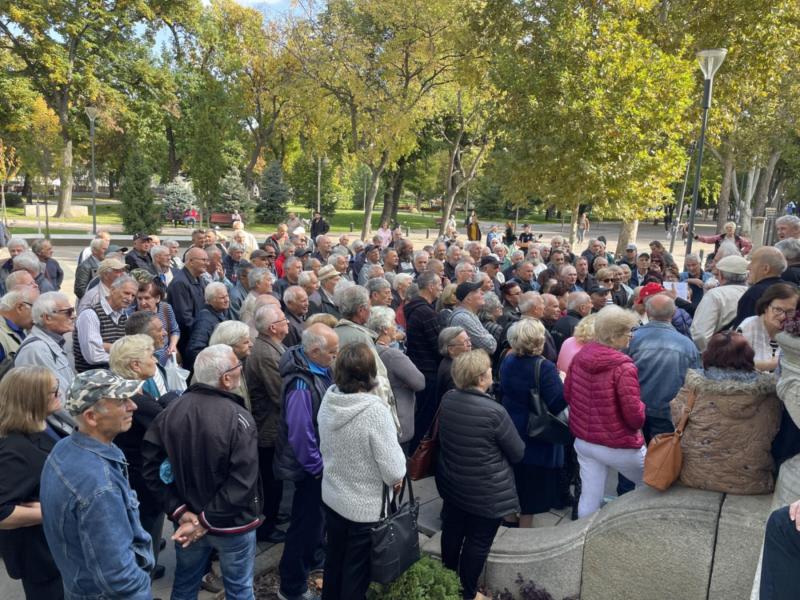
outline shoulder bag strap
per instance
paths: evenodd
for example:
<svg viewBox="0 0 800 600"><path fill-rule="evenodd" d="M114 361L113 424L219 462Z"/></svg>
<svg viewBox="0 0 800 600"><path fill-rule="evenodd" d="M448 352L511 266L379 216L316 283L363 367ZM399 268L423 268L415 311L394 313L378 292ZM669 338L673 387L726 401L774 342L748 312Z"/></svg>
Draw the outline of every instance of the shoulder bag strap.
<svg viewBox="0 0 800 600"><path fill-rule="evenodd" d="M683 434L696 400L696 394L695 390L690 390L687 404L682 414L681 419L676 429L676 432L679 437Z"/></svg>
<svg viewBox="0 0 800 600"><path fill-rule="evenodd" d="M534 371L534 380L536 392L540 394L540 382L541 366L544 358L540 356L535 366Z"/></svg>

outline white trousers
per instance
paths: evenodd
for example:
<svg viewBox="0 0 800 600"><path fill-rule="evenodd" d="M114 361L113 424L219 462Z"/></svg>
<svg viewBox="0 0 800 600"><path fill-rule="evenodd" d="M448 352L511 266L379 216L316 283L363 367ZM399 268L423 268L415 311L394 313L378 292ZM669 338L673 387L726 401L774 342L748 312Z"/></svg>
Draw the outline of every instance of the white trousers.
<svg viewBox="0 0 800 600"><path fill-rule="evenodd" d="M576 438L574 445L580 466L581 488L581 494L578 507L578 517L582 518L590 515L598 510L602 503L609 466L631 481L638 487L643 484L643 477L644 459L646 452L645 445L638 449L624 449L612 448L592 443Z"/></svg>

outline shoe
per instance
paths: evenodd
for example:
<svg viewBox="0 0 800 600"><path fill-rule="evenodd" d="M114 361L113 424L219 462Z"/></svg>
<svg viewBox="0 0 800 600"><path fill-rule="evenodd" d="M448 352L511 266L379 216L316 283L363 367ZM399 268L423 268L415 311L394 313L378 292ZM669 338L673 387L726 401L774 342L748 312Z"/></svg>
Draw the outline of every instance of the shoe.
<svg viewBox="0 0 800 600"><path fill-rule="evenodd" d="M274 529L266 533L261 533L257 532L257 541L262 542L267 542L277 544L285 542L286 538L286 533L278 529Z"/></svg>
<svg viewBox="0 0 800 600"><path fill-rule="evenodd" d="M165 574L165 569L164 565L156 565L153 570L151 574L151 580L157 580L163 578Z"/></svg>
<svg viewBox="0 0 800 600"><path fill-rule="evenodd" d="M319 571L323 571L324 569L326 554L324 550L320 548L315 553L313 557L314 561L310 567L309 572Z"/></svg>
<svg viewBox="0 0 800 600"><path fill-rule="evenodd" d="M163 551L165 549L166 545L166 540L163 538L161 538L159 544L159 551Z"/></svg>
<svg viewBox="0 0 800 600"><path fill-rule="evenodd" d="M280 590L278 590L277 595L278 600L320 600L321 595L315 591L308 589L303 594L299 595L290 596L285 594Z"/></svg>
<svg viewBox="0 0 800 600"><path fill-rule="evenodd" d="M201 583L201 588L206 591L213 593L219 593L224 589L221 577L218 576L211 572L204 574Z"/></svg>

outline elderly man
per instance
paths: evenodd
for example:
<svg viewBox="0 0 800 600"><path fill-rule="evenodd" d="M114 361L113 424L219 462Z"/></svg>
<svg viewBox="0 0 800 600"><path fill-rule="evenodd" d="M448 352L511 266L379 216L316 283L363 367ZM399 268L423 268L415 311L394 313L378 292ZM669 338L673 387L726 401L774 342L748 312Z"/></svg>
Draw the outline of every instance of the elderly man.
<svg viewBox="0 0 800 600"><path fill-rule="evenodd" d="M289 325L289 331L285 341L287 346L295 346L300 344L302 332L305 328L305 320L308 313L309 305L308 295L302 287L298 286L291 286L283 293L283 302L286 308L286 315Z"/></svg>
<svg viewBox="0 0 800 600"><path fill-rule="evenodd" d="M0 378L14 365L14 359L21 344L27 335L27 331L33 328L32 307L39 295L38 288L26 287L6 293L0 300L0 352Z"/></svg>
<svg viewBox="0 0 800 600"><path fill-rule="evenodd" d="M33 277L42 293L52 291L57 291L51 281L44 277L43 266L36 254L30 251L25 251L13 258L13 271L25 270Z"/></svg>
<svg viewBox="0 0 800 600"><path fill-rule="evenodd" d="M251 410L258 429L258 448L260 471L265 494L264 509L265 520L257 532L257 539L279 544L285 540L285 534L277 528L277 518L282 495L283 483L274 477L273 463L280 416L282 383L279 366L282 356L286 353L287 349L283 342L289 332L288 320L278 306L263 306L256 311L255 320L255 327L258 333L245 366L245 376L252 406Z"/></svg>
<svg viewBox="0 0 800 600"><path fill-rule="evenodd" d="M774 247L764 246L752 252L751 259L748 269L748 282L750 286L738 301L736 317L732 323L732 327L738 327L743 320L755 314L755 307L757 302L763 294L771 285L784 282L781 276L787 267L787 261L781 251Z"/></svg>
<svg viewBox="0 0 800 600"><path fill-rule="evenodd" d="M91 242L90 245L84 248L80 253L78 257L77 264L78 266L92 254ZM101 239L106 240L110 245L111 239L111 235L108 231L102 230L98 230L95 236L95 239Z"/></svg>
<svg viewBox="0 0 800 600"><path fill-rule="evenodd" d="M201 276L206 284L213 282L220 282L225 284L230 289L233 285L226 276L222 261L224 253L215 243L204 248L208 258L208 263L205 271Z"/></svg>
<svg viewBox="0 0 800 600"><path fill-rule="evenodd" d="M243 260L238 269L237 282L229 291L231 313L234 319L238 320L241 308L244 301L248 295L251 289L249 279L249 275L254 268L252 264Z"/></svg>
<svg viewBox="0 0 800 600"><path fill-rule="evenodd" d="M455 243L447 247L446 258L444 263L445 273L445 277L452 282L456 281L456 274L455 269L461 260L462 252L461 248Z"/></svg>
<svg viewBox="0 0 800 600"><path fill-rule="evenodd" d="M177 271L172 265L172 259L170 251L168 247L160 245L153 245L150 250L150 254L152 261L152 268L156 276L165 288L171 283Z"/></svg>
<svg viewBox="0 0 800 600"><path fill-rule="evenodd" d="M202 278L208 263L208 257L205 251L195 247L188 250L185 256L185 265L174 277L168 288L168 297L180 329L179 351L184 357L188 346L193 326L196 318L205 305L205 299L204 290L206 285Z"/></svg>
<svg viewBox="0 0 800 600"><path fill-rule="evenodd" d="M320 301L319 289L320 287L318 276L312 269L307 271L302 271L298 278L298 285L306 291L310 305L319 305Z"/></svg>
<svg viewBox="0 0 800 600"><path fill-rule="evenodd" d="M111 284L118 278L126 273L126 264L117 258L105 258L100 264L97 271L97 277L90 281L83 296L77 306L77 314L79 315L86 309L100 300L101 296L108 296Z"/></svg>
<svg viewBox="0 0 800 600"><path fill-rule="evenodd" d="M380 306L390 307L392 303L392 293L391 286L387 280L380 278L376 278L368 281L366 286L365 286L369 294L369 299L371 307Z"/></svg>
<svg viewBox="0 0 800 600"><path fill-rule="evenodd" d="M12 273L5 279L6 289L7 292L13 291L25 288L30 288L39 290L38 286L33 277L27 271L21 270Z"/></svg>
<svg viewBox="0 0 800 600"><path fill-rule="evenodd" d="M326 391L333 383L332 366L339 349L339 341L336 333L325 325L318 323L310 326L303 332L302 345L290 349L281 357L280 374L283 383L279 424L275 450L274 470L277 479L295 482L290 524L279 567L280 579L279 598L295 599L308 598L307 581L313 555L323 539L324 521L322 511L321 488L322 459L319 448L319 432L317 424L317 414Z"/></svg>
<svg viewBox="0 0 800 600"><path fill-rule="evenodd" d="M150 250L153 244L151 236L146 233L141 232L133 234L133 247L125 256L125 263L129 266L130 270L142 269L155 275L156 273L153 264L153 260L150 254Z"/></svg>
<svg viewBox="0 0 800 600"><path fill-rule="evenodd" d="M13 259L23 252L29 250L28 245L25 239L13 237L9 241L7 247L10 257L6 260L5 260L0 268L0 281L4 281L9 274L13 271Z"/></svg>
<svg viewBox="0 0 800 600"><path fill-rule="evenodd" d="M540 290L540 286L534 277L534 264L530 261L526 260L516 266L514 280L518 283L523 293Z"/></svg>
<svg viewBox="0 0 800 600"><path fill-rule="evenodd" d="M794 215L785 215L776 219L775 223L777 236L779 240L782 240L792 238L800 238L800 218Z"/></svg>
<svg viewBox="0 0 800 600"><path fill-rule="evenodd" d="M399 268L400 261L398 253L394 248L385 248L382 253L383 267L385 273L389 273L396 274L400 272L400 266Z"/></svg>
<svg viewBox="0 0 800 600"><path fill-rule="evenodd" d="M567 313L556 322L552 329L552 336L557 350L560 351L561 347L565 340L572 336L575 328L581 319L591 314L593 306L590 296L586 292L571 292L567 299Z"/></svg>
<svg viewBox="0 0 800 600"><path fill-rule="evenodd" d="M257 529L261 522L262 496L258 463L258 433L254 419L244 406L244 400L234 392L241 386L242 364L228 345L218 344L204 349L195 359L194 384L156 417L145 435L142 447L144 479L168 516L177 526L175 534L176 567L172 599L196 598L211 554L215 549L219 557L226 594L233 598L253 598L253 579Z"/></svg>
<svg viewBox="0 0 800 600"><path fill-rule="evenodd" d="M781 275L782 280L796 285L800 284L800 240L795 238L787 238L776 243L775 246L784 256L787 262L787 268Z"/></svg>
<svg viewBox="0 0 800 600"><path fill-rule="evenodd" d="M358 283L361 285L365 285L370 276L371 270L370 272L371 267L380 266L380 251L377 246L369 245L365 247L364 255L365 261L361 267L358 274Z"/></svg>
<svg viewBox="0 0 800 600"><path fill-rule="evenodd" d="M693 340L701 352L705 349L708 342L714 334L729 327L736 317L738 302L747 289L746 285L748 269L748 262L740 256L727 256L717 262L715 267L718 272L717 279L721 282L719 286L706 291L695 312L690 331Z"/></svg>
<svg viewBox="0 0 800 600"><path fill-rule="evenodd" d="M183 261L178 255L180 245L177 240L170 239L165 241L163 245L169 249L170 257L170 265L173 269L178 270L182 269L184 265Z"/></svg>
<svg viewBox="0 0 800 600"><path fill-rule="evenodd" d="M544 302L544 314L541 320L547 331L552 333L552 330L556 323L561 317L561 310L558 298L552 294L546 293L541 295Z"/></svg>
<svg viewBox="0 0 800 600"><path fill-rule="evenodd" d="M423 250L416 251L413 256L413 260L414 268L412 274L415 279L422 273L426 270L431 257L427 251Z"/></svg>
<svg viewBox="0 0 800 600"><path fill-rule="evenodd" d="M521 315L521 319L536 319L541 323L545 313L545 302L542 296L537 292L528 292L521 295L519 302L519 307ZM557 361L558 353L552 336L549 331L545 328L545 341L542 356L554 363Z"/></svg>
<svg viewBox="0 0 800 600"><path fill-rule="evenodd" d="M319 260L322 265L326 264L331 254L333 246L333 240L326 235L322 234L315 237L316 252L312 255Z"/></svg>
<svg viewBox="0 0 800 600"><path fill-rule="evenodd" d="M227 253L222 260L222 264L226 278L234 285L238 279L238 270L243 258L245 251L245 247L237 243L233 243L229 245Z"/></svg>
<svg viewBox="0 0 800 600"><path fill-rule="evenodd" d="M295 256L291 256L285 260L283 267L284 271L284 276L276 281L273 286L274 290L278 297L282 297L287 288L291 286L295 286L299 284L299 276L303 269L302 259Z"/></svg>
<svg viewBox="0 0 800 600"><path fill-rule="evenodd" d="M470 281L472 281L475 275L475 267L471 262L462 261L456 266L454 271L455 275L454 283L458 284Z"/></svg>
<svg viewBox="0 0 800 600"><path fill-rule="evenodd" d="M212 282L207 285L204 291L205 306L199 312L193 324L190 337L186 352L183 356L183 363L186 368L191 368L195 359L203 348L207 347L214 329L222 322L231 319L229 294L226 286L220 282Z"/></svg>
<svg viewBox="0 0 800 600"><path fill-rule="evenodd" d="M674 300L664 292L649 297L645 301L645 309L649 322L635 330L627 352L634 361L637 367L642 400L645 405L646 418L643 433L647 443L658 434L674 431L670 410L670 402L677 394L683 383L688 369L701 369L700 354L692 341L677 331L671 324L676 308Z"/></svg>
<svg viewBox="0 0 800 600"><path fill-rule="evenodd" d="M481 283L463 282L456 287L456 295L459 305L454 311L450 318L448 325L461 327L466 331L470 338L472 346L476 349L485 349L490 356L496 351L497 342L493 335L485 329L478 318L477 313L484 304L484 300Z"/></svg>
<svg viewBox="0 0 800 600"><path fill-rule="evenodd" d="M89 283L97 274L100 264L104 259L109 245L109 241L102 238L95 238L90 244L91 253L87 258L80 263L75 273L74 292L77 298L81 299L85 293Z"/></svg>
<svg viewBox="0 0 800 600"><path fill-rule="evenodd" d="M142 382L125 380L107 370L92 370L77 376L69 390L67 406L78 422L78 431L58 442L50 453L42 471L39 497L43 518L42 525L54 560L62 576L65 598L119 598L142 599L151 598L151 572L155 564L149 534L141 527L137 496L129 485L127 462L122 452L113 442L115 436L132 428L132 412L138 408L133 399Z"/></svg>
<svg viewBox="0 0 800 600"><path fill-rule="evenodd" d="M319 298L319 302L315 304L309 303L309 313L312 314L324 313L333 315L338 319L340 315L339 311L334 299L334 291L337 285L342 278L334 266L330 265L326 265L319 270L318 278L320 287L318 291Z"/></svg>
<svg viewBox="0 0 800 600"><path fill-rule="evenodd" d="M58 262L52 258L53 252L53 247L51 242L46 239L36 239L31 246L31 250L37 257L42 265L41 269L42 277L52 285L53 290L46 291L59 291L64 278L64 273Z"/></svg>
<svg viewBox="0 0 800 600"><path fill-rule="evenodd" d="M708 280L713 279L713 275L709 272L703 270L698 256L694 254L687 254L684 261L686 270L679 274L680 281L685 281L691 292L691 301L692 311L696 310L705 292L705 284Z"/></svg>
<svg viewBox="0 0 800 600"><path fill-rule="evenodd" d="M127 317L126 311L135 299L139 284L130 276L124 275L115 280L107 297L101 296L99 301L81 313L77 320L73 340L73 350L76 371L80 373L92 369L108 368L110 347L115 341L124 336L125 324Z"/></svg>

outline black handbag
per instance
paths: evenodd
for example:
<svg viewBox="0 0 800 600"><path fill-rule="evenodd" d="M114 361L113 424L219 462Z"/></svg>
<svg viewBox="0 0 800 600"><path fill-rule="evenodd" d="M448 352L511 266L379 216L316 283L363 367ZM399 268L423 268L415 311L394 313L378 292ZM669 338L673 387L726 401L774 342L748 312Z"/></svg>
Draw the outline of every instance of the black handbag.
<svg viewBox="0 0 800 600"><path fill-rule="evenodd" d="M541 365L545 359L541 358L535 365L535 388L530 391L529 404L529 414L527 426L527 436L538 441L553 444L565 445L570 443L572 438L567 423L552 414L539 394Z"/></svg>
<svg viewBox="0 0 800 600"><path fill-rule="evenodd" d="M417 531L418 505L414 497L410 478L406 474L399 498L390 500L389 486L383 486L383 502L380 521L371 530L371 580L381 584L388 584L395 580L420 558L419 540ZM409 501L403 504L402 500L406 484L408 487Z"/></svg>

